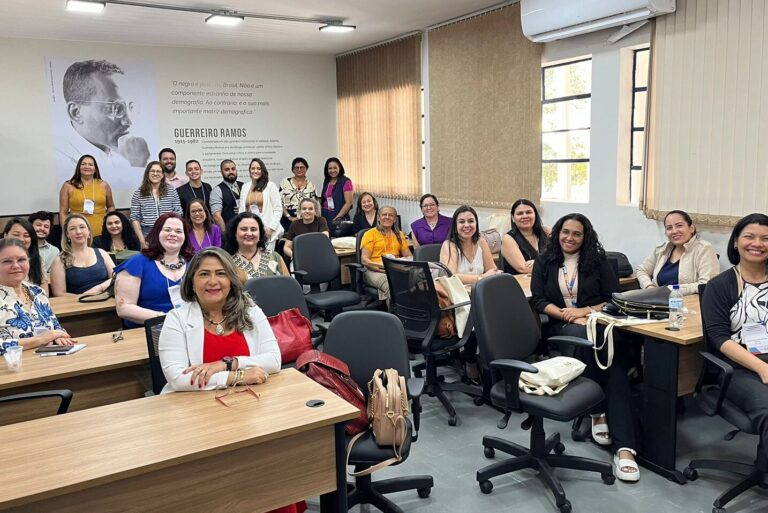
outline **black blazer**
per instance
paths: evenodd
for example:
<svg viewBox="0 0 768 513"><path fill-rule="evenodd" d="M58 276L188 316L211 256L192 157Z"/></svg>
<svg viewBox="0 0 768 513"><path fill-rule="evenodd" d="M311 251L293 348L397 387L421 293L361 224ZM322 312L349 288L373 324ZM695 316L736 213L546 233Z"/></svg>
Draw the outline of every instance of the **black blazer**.
<svg viewBox="0 0 768 513"><path fill-rule="evenodd" d="M560 267L553 263L545 263L540 255L534 262L531 279L532 305L539 312L544 313L545 306L553 304L559 308L567 307L564 303L559 284ZM592 306L600 303L610 301L613 293L619 291L619 282L609 262L604 258L601 262L598 272L587 275L579 274L576 302L578 307Z"/></svg>

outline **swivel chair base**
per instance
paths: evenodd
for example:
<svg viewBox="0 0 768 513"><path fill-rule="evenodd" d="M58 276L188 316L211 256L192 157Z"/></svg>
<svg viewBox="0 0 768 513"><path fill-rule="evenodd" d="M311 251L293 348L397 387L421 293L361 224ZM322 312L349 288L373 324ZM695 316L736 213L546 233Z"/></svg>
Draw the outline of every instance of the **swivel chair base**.
<svg viewBox="0 0 768 513"><path fill-rule="evenodd" d="M434 485L433 477L428 475L421 475L393 478L373 482L370 475L355 478L355 483L347 483L348 497L347 502L350 509L354 506L360 504L370 504L384 513L404 513L403 510L385 496L386 494L416 489L420 498L428 498Z"/></svg>
<svg viewBox="0 0 768 513"><path fill-rule="evenodd" d="M444 392L461 392L475 398L482 397L483 391L481 387L477 386L469 385L459 382L447 382L441 379L443 377L437 375L437 366L435 362L436 357L429 354L426 358L426 373L425 384L423 393L431 397L435 397L439 400L446 410L449 416L448 422L449 426L456 426L458 421L458 416L455 409Z"/></svg>
<svg viewBox="0 0 768 513"><path fill-rule="evenodd" d="M758 446L756 462L752 465L729 461L703 459L699 460L692 460L683 471L683 475L690 481L698 479L698 469L707 469L728 472L743 476L742 480L721 494L713 503L713 513L725 513L725 505L746 491L756 486L768 490L768 461L764 455L765 453L762 447Z"/></svg>
<svg viewBox="0 0 768 513"><path fill-rule="evenodd" d="M478 471L476 478L483 493L491 493L493 486L490 479L497 476L523 469L534 469L539 472L539 476L554 494L556 505L561 513L571 513L571 503L567 500L562 486L554 473L554 468L566 468L600 473L604 483L610 485L615 482L612 464L581 457L562 455L566 447L561 443L559 432L547 438L543 428L543 417L532 417L530 449L498 437L488 436L483 437L484 455L488 458L494 458L496 449L513 456L513 458L494 463Z"/></svg>

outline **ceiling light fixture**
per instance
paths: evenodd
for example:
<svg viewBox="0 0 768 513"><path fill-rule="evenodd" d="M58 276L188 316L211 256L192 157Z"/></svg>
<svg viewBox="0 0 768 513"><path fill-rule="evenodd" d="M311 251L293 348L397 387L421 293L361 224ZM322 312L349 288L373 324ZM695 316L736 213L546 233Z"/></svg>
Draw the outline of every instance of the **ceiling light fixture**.
<svg viewBox="0 0 768 513"><path fill-rule="evenodd" d="M357 27L354 25L346 25L339 22L329 22L318 29L322 32L335 33L344 33L354 31Z"/></svg>
<svg viewBox="0 0 768 513"><path fill-rule="evenodd" d="M236 13L231 11L225 12L217 12L212 14L205 19L205 22L214 25L233 26L238 24L244 21L244 17Z"/></svg>
<svg viewBox="0 0 768 513"><path fill-rule="evenodd" d="M96 13L100 13L105 7L106 3L102 1L80 0L67 0L66 5L66 10L76 12Z"/></svg>

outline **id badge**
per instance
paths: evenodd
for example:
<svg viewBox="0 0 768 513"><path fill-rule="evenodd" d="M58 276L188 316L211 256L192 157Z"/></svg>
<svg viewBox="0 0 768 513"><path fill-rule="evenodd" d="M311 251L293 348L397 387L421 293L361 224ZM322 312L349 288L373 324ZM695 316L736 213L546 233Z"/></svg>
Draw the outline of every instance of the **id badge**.
<svg viewBox="0 0 768 513"><path fill-rule="evenodd" d="M327 209L330 210L335 210L335 207L334 202L332 197L327 197L326 199L327 205Z"/></svg>
<svg viewBox="0 0 768 513"><path fill-rule="evenodd" d="M758 355L768 353L768 331L765 324L752 322L754 323L747 323L742 326L741 337L743 343L752 354Z"/></svg>
<svg viewBox="0 0 768 513"><path fill-rule="evenodd" d="M251 204L250 207L250 212L255 215L260 216L260 212L261 213L259 208L258 205L254 204Z"/></svg>
<svg viewBox="0 0 768 513"><path fill-rule="evenodd" d="M181 288L179 284L168 287L168 291L169 295L174 308L178 309L183 305L183 301L181 295Z"/></svg>
<svg viewBox="0 0 768 513"><path fill-rule="evenodd" d="M95 206L95 202L94 201L89 199L85 199L83 206L83 210L85 214L93 214L94 212Z"/></svg>

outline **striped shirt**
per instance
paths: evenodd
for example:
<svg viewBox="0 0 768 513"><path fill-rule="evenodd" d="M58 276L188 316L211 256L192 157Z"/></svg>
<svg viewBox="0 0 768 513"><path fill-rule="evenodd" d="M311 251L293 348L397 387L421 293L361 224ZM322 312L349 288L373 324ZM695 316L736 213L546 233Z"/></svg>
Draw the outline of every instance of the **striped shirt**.
<svg viewBox="0 0 768 513"><path fill-rule="evenodd" d="M142 227L151 227L162 214L169 212L174 212L183 216L178 194L173 186L167 184L167 189L166 194L160 197L159 201L156 201L153 195L147 196L141 196L139 190L134 191L131 201L131 211L130 220L139 222Z"/></svg>

